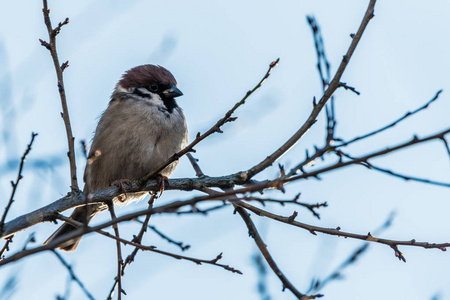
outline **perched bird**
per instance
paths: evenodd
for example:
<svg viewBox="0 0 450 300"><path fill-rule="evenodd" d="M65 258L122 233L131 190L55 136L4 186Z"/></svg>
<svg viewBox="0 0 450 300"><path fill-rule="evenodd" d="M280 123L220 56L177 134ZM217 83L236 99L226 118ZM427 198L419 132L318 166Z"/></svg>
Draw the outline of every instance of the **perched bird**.
<svg viewBox="0 0 450 300"><path fill-rule="evenodd" d="M141 178L155 169L162 163L185 146L187 139L187 129L185 117L174 98L183 95L177 87L177 83L173 75L166 69L160 66L150 65L142 65L131 69L125 73L115 87L108 106L101 116L93 138L84 175L85 186L83 192L87 195L93 191L103 189L123 180L131 180ZM87 225L93 216L107 207L103 204L95 204L76 208L70 217ZM48 243L76 229L73 225L65 223L44 243ZM60 244L58 248L67 251L74 251L82 237L78 237ZM178 162L174 162L159 173L167 177L172 174ZM128 202L145 197L146 193L127 194L124 201ZM116 197L115 203L120 202Z"/></svg>

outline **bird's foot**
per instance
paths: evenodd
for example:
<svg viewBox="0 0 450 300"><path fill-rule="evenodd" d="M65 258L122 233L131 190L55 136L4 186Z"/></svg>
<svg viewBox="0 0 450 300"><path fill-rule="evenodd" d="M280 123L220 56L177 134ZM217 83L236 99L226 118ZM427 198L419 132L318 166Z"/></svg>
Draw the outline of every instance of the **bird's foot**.
<svg viewBox="0 0 450 300"><path fill-rule="evenodd" d="M124 183L128 185L131 185L131 181L128 179L120 179L112 182L111 185L112 186L114 185L120 188L121 188L122 194L117 197L117 199L121 202L125 202L127 198L127 194L124 185Z"/></svg>
<svg viewBox="0 0 450 300"><path fill-rule="evenodd" d="M165 189L166 182L167 184L168 182L168 177L160 174L156 175L156 177L159 188L159 193L160 193L159 197L161 197L162 194Z"/></svg>

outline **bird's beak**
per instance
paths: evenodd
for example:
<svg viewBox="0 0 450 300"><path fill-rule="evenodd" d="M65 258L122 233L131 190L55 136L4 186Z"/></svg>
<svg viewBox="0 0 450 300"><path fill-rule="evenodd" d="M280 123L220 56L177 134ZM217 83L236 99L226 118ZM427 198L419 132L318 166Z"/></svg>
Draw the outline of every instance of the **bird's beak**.
<svg viewBox="0 0 450 300"><path fill-rule="evenodd" d="M168 89L165 90L161 93L167 98L173 98L178 97L183 95L183 94L175 85L171 85L173 86Z"/></svg>

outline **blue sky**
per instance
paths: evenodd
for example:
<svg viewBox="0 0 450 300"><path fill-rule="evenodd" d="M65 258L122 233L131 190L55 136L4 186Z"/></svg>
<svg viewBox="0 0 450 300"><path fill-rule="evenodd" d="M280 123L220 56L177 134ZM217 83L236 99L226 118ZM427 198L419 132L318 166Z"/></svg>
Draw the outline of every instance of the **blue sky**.
<svg viewBox="0 0 450 300"><path fill-rule="evenodd" d="M65 82L74 134L77 140L90 140L98 118L107 105L112 89L125 70L144 63L161 64L173 72L184 95L179 101L187 117L191 140L200 131L207 129L260 79L271 61L280 57L280 63L264 86L237 112L238 120L225 126L223 134L211 137L195 148L204 172L211 176L228 174L251 167L272 152L296 131L312 110L312 96L321 97L321 85L315 68L316 60L311 33L306 21L306 15L314 15L321 26L328 58L334 72L351 41L349 34L356 32L369 1L174 1L96 1L49 2L53 24L71 18L57 39L60 61L69 60L70 67L65 71ZM440 89L445 89L439 100L427 110L387 132L351 147L348 152L356 156L409 140L414 134L424 136L449 127L448 37L450 33L448 1L399 1L377 2L375 14L342 79L361 92L360 96L340 89L335 93L338 119L337 136L349 139L380 127L427 102ZM69 190L69 171L65 156L66 140L55 77L49 53L37 41L47 35L41 12L42 2L18 0L5 3L0 23L0 97L1 108L0 187L5 193L1 205L9 198L10 181L15 175L14 159L20 158L32 131L40 133L28 160L16 200L8 217L12 218L58 199ZM380 226L392 211L396 212L394 223L382 236L387 238L436 242L450 241L448 216L450 190L445 188L406 182L356 166L324 175L322 181L309 180L288 185L286 194L267 193L271 196L287 199L302 191L302 201L313 203L327 201L330 207L321 210L320 222L301 208L271 206L276 213L290 215L294 209L299 211L298 221L364 234ZM252 259L256 249L241 219L229 208L207 216L156 216L152 222L170 236L191 245L187 255L211 259L224 251L223 262L244 271L242 277L211 266L199 266L150 253L141 253L127 271L123 284L129 299L142 299L150 295L157 299L260 299L256 291L257 275ZM345 280L331 283L322 291L330 299L428 299L435 295L447 300L450 290L444 270L450 267L449 254L436 250L402 247L408 263L399 262L388 247L375 243L359 262L345 270ZM301 291L306 291L312 278L325 277L347 257L361 242L324 235L314 236L305 231L254 216L254 220L279 267ZM68 274L54 256L48 252L2 268L0 282L17 273L18 289L11 299L50 298L64 291ZM100 299L105 298L113 281L116 267L114 241L91 235L84 238L76 252L64 255L91 292ZM374 164L408 174L449 182L450 161L441 142L432 142L374 160ZM324 118L321 114L319 121L297 145L278 161L288 168L303 159L305 150L324 143ZM41 224L16 237L13 245L17 251L30 232L35 231L38 243L42 243L55 228L53 224ZM267 275L267 289L274 299L293 299L289 292L281 292L281 284L273 273ZM173 177L193 177L194 173L187 159L182 159ZM145 242L176 253L174 248L150 233ZM136 223L121 225L122 235L131 237L139 229ZM166 192L160 203L192 196L184 193ZM119 209L119 214L144 208L146 203L142 202ZM259 175L259 179L276 176L279 168L273 167ZM78 172L81 179L85 160L78 150ZM71 299L82 299L82 292L73 285ZM109 218L106 214L96 218L98 223Z"/></svg>

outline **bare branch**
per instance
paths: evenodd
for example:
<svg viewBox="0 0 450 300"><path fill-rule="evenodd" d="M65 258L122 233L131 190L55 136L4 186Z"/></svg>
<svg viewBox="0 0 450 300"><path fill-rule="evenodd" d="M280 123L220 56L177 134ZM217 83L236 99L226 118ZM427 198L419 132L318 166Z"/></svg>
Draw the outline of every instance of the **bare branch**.
<svg viewBox="0 0 450 300"><path fill-rule="evenodd" d="M419 112L424 110L428 108L430 104L431 104L437 100L442 92L442 90L439 90L432 99L427 102L427 103L413 111L409 112L408 112L403 116L391 123L385 126L367 134L357 137L341 144L335 145L336 148L346 146L360 140L370 137L386 130L393 127L399 123L412 116Z"/></svg>
<svg viewBox="0 0 450 300"><path fill-rule="evenodd" d="M76 166L74 146L74 139L72 132L66 96L64 87L63 74L64 69L68 66L68 62L60 65L56 47L56 36L60 33L61 27L70 21L67 17L64 22L59 24L55 29L52 28L51 21L49 16L50 10L48 9L47 0L43 0L43 12L45 25L46 25L50 43L40 40L41 44L50 51L51 57L52 57L57 77L58 87L63 112L61 113L65 125L68 143L68 148L69 150L67 154L70 162L70 169L71 187L72 191L79 191L77 180Z"/></svg>
<svg viewBox="0 0 450 300"><path fill-rule="evenodd" d="M72 267L58 252L54 250L53 252L64 266L68 271L72 280L76 282L88 298L92 300L96 300L95 299L92 295L87 289L81 281L76 275Z"/></svg>
<svg viewBox="0 0 450 300"><path fill-rule="evenodd" d="M192 166L193 167L197 177L201 177L205 175L204 174L201 169L197 162L198 162L198 159L194 158L191 153L187 153L187 156Z"/></svg>
<svg viewBox="0 0 450 300"><path fill-rule="evenodd" d="M329 275L323 280L313 280L310 288L307 293L317 292L330 282L337 279L341 279L343 271L348 267L356 262L367 250L371 244L365 241L361 246L357 247L344 262L343 262ZM386 221L378 228L374 232L378 235L391 226L395 214L391 213Z"/></svg>
<svg viewBox="0 0 450 300"><path fill-rule="evenodd" d="M450 159L450 148L446 139L445 138L444 136L442 139L442 143L443 142L445 147L447 151L447 153Z"/></svg>
<svg viewBox="0 0 450 300"><path fill-rule="evenodd" d="M312 204L307 203L298 201L299 197L300 197L300 193L290 200L284 200L268 198L264 198L253 196L248 196L240 197L239 200L248 201L257 201L265 205L266 202L271 202L278 203L284 206L286 204L293 204L302 206L308 209L313 215L319 219L320 219L320 215L315 211L316 208L327 207L328 203L327 202Z"/></svg>
<svg viewBox="0 0 450 300"><path fill-rule="evenodd" d="M97 232L105 236L119 241L125 244L131 245L140 249L157 253L172 257L181 260L187 260L195 263L199 265L206 264L217 266L234 273L242 274L242 272L227 265L219 264L217 262L222 256L220 253L215 259L209 260L199 259L175 254L157 249L153 246L144 246L135 242L131 242L103 231L100 229L110 226L114 223L119 223L123 217L116 218L116 221L109 221L105 227L105 224L93 227L83 226L83 223L72 220L72 219L60 216L61 219L76 226L81 226L79 229L68 234L45 245L34 248L21 251L7 258L0 262L0 266L23 258L33 254L51 250L52 251L62 242L89 232Z"/></svg>
<svg viewBox="0 0 450 300"><path fill-rule="evenodd" d="M104 203L124 193L118 186L113 186L108 188L90 193L88 198L84 193L70 193L64 197L48 205L27 214L21 216L5 224L3 231L0 232L0 237L4 238L17 232L39 223L49 221L54 221L60 213L72 208L88 204L99 203ZM182 179L170 179L165 187L166 190L190 190L195 189L202 190L204 186L227 187L231 187L235 185L235 181L243 183L242 177L238 174L234 174L229 176L219 177L186 178ZM159 191L160 186L156 180L149 180L146 184L144 188L136 181L129 185L124 185L127 193L132 193L142 191ZM274 188L276 183L271 181L266 181L254 184L246 188L240 190L237 192L250 192L257 189ZM203 196L191 202L180 202L171 208L167 207L169 212L173 211L182 206L195 204L200 201L205 201L212 198L212 196ZM219 195L213 196L217 199L228 194L217 193Z"/></svg>
<svg viewBox="0 0 450 300"><path fill-rule="evenodd" d="M26 149L21 159L18 172L17 178L15 182L11 181L12 189L13 187L12 192L9 200L1 219L0 224L0 229L2 229L5 223L6 217L11 206L14 201L14 197L18 186L21 179L23 178L22 173L23 167L27 156L31 150L31 148L35 138L38 134L33 132L31 135L31 140Z"/></svg>
<svg viewBox="0 0 450 300"><path fill-rule="evenodd" d="M285 182L289 182L301 179L304 179L312 177L316 177L320 174L345 167L350 165L357 164L366 163L369 159L380 156L400 150L411 146L430 141L438 139L442 139L447 134L450 132L450 128L436 134L423 138L419 138L415 136L408 142L403 143L396 146L375 152L346 162L340 161L336 164L306 173L291 177L286 179ZM444 186L450 186L446 184L441 184Z"/></svg>
<svg viewBox="0 0 450 300"><path fill-rule="evenodd" d="M150 225L147 225L147 228L149 228L159 236L163 239L167 241L168 243L173 244L177 246L183 251L187 250L192 246L188 245L184 245L184 243L182 242L178 242L169 237L163 233L154 226ZM145 225L145 222L141 221L138 219L136 219L136 221L144 225Z"/></svg>
<svg viewBox="0 0 450 300"><path fill-rule="evenodd" d="M126 240L117 236L112 235L106 232L99 229L107 227L109 226L82 227L84 224L80 222L64 217L60 216L61 219L76 226L79 226L79 230L89 232L96 232L101 234L107 237L114 239L119 242L126 244L131 245L141 250L149 251L157 253L171 257L180 260L187 260L195 263L201 266L203 263L212 265L217 266L234 273L242 274L242 272L238 270L227 265L220 264L216 263L223 257L221 252L215 259L209 260L199 259L191 257L174 254L169 252L156 249L156 247L152 246L145 246L135 242ZM43 246L28 250L27 250L34 253L28 253L22 254L23 251L16 254L23 255L27 256L36 253L52 249L59 244L64 240L78 232L73 232L73 233L53 242ZM110 225L119 223L112 220ZM112 294L109 295L112 297ZM116 220L120 218L116 218ZM0 263L1 266L1 260Z"/></svg>
<svg viewBox="0 0 450 300"><path fill-rule="evenodd" d="M240 202L239 205L246 209L251 211L260 216L267 217L271 219L307 230L314 235L318 232L336 236L355 239L388 245L396 251L395 254L400 260L406 261L402 253L398 250L397 246L410 246L421 247L427 249L439 249L443 251L447 250L446 248L450 247L450 243L438 243L418 242L414 239L406 241L393 240L378 238L371 235L370 232L366 235L357 234L341 231L340 227L334 228L325 228L295 221L290 217L280 216L258 208L244 202Z"/></svg>
<svg viewBox="0 0 450 300"><path fill-rule="evenodd" d="M294 145L312 126L316 121L316 119L322 109L340 84L340 80L357 45L362 36L363 33L371 18L373 17L374 7L376 0L371 0L361 24L357 32L353 38L350 46L347 52L344 56L334 77L318 103L313 109L309 117L295 134L278 149L261 162L248 170L247 173L247 179L249 179L271 165Z"/></svg>
<svg viewBox="0 0 450 300"><path fill-rule="evenodd" d="M189 214L196 214L207 215L209 212L217 210L230 206L230 204L225 202L220 205L218 205L204 209L201 209L196 206L197 205L192 205L190 210L176 211L177 216L178 215Z"/></svg>
<svg viewBox="0 0 450 300"><path fill-rule="evenodd" d="M359 164L371 170L374 170L395 177L403 179L407 181L412 181L419 182L427 184L435 185L445 187L450 187L450 183L436 181L424 178L401 174L384 168L378 167L376 166L371 163L365 162L360 162ZM339 154L344 156L350 159L354 159L353 157L347 154L346 154L339 150Z"/></svg>
<svg viewBox="0 0 450 300"><path fill-rule="evenodd" d="M338 87L342 87L346 90L349 90L358 95L360 95L360 92L359 92L353 87L347 85L347 83L342 82L340 83L339 83Z"/></svg>
<svg viewBox="0 0 450 300"><path fill-rule="evenodd" d="M279 278L283 285L283 290L286 288L290 290L298 299L311 299L315 297L319 297L322 295L316 295L312 297L309 297L301 293L297 290L280 270L270 254L267 249L267 246L262 239L254 224L249 215L243 208L239 206L235 206L236 210L244 221L247 226L249 231L249 235L253 238L261 253L273 271Z"/></svg>
<svg viewBox="0 0 450 300"><path fill-rule="evenodd" d="M343 142L339 144L334 143L334 144L329 143L334 139L327 138L326 144L321 148L315 148L315 153L311 156L307 155L306 159L303 162L292 168L288 174L289 177L295 175L300 171L304 171L303 168L308 165L313 164L318 158L322 158L327 153L332 152L336 152L336 149L346 146L358 141L368 138L384 131L388 129L393 127L399 123L412 116L428 108L430 104L437 100L442 90L439 90L435 95L435 96L424 105L420 107L413 111L406 113L405 115L391 123L367 134L354 138L346 142ZM450 157L450 150L448 150L449 155ZM330 134L328 132L328 137Z"/></svg>
<svg viewBox="0 0 450 300"><path fill-rule="evenodd" d="M313 34L315 50L316 50L317 62L317 67L320 79L321 79L322 87L323 91L325 91L327 85L328 85L330 77L330 64L327 58L325 53L325 49L322 36L321 37L320 28L313 16L307 16L307 21L311 28ZM323 64L325 68L325 72L321 69ZM324 73L326 72L326 76Z"/></svg>
<svg viewBox="0 0 450 300"><path fill-rule="evenodd" d="M4 259L5 258L4 253L8 251L9 251L9 244L12 243L12 238L15 236L11 236L7 238L6 237L6 241L4 245L0 251L0 261Z"/></svg>

